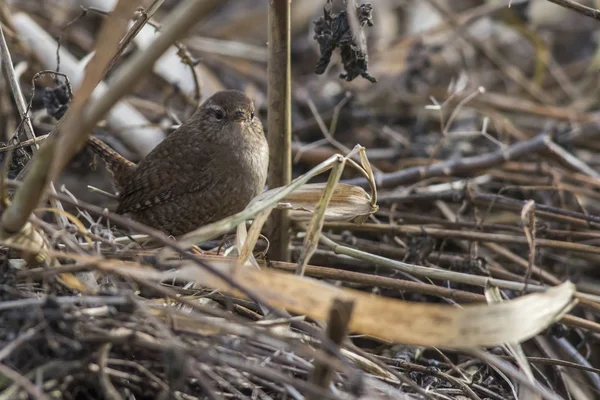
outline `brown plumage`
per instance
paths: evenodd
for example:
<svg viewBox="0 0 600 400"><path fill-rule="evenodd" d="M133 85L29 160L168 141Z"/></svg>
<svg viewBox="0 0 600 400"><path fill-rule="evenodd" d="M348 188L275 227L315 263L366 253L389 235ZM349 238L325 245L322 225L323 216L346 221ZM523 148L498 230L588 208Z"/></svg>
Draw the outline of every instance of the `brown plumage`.
<svg viewBox="0 0 600 400"><path fill-rule="evenodd" d="M120 192L117 213L130 215L133 219L175 236L183 234L241 211L251 199L262 191L266 181L268 162L268 147L261 122L255 114L253 102L240 91L226 90L217 93L205 101L194 115L171 134L136 165L125 159L98 139L92 138L89 142L90 148L102 158L113 175Z"/></svg>

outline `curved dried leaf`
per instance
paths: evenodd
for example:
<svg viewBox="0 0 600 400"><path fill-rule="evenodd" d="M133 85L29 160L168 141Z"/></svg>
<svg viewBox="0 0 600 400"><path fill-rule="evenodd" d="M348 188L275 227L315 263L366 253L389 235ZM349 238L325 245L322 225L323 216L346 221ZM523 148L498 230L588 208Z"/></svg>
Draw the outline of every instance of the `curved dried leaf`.
<svg viewBox="0 0 600 400"><path fill-rule="evenodd" d="M361 187L342 183L338 183L335 188L331 199L325 213L325 221L347 221L354 222L359 224L365 221L367 217L377 210L377 205L373 206L371 196ZM326 183L305 184L294 192L284 198L284 202L289 203L291 207L290 216L297 220L310 220L317 204L322 196Z"/></svg>
<svg viewBox="0 0 600 400"><path fill-rule="evenodd" d="M571 309L575 302L575 286L568 281L541 293L529 294L513 300L489 305L466 305L462 308L443 304L415 303L381 297L351 289L341 288L314 279L268 270L257 270L239 267L232 273L236 260L223 257L205 257L214 267L228 273L238 282L260 294L261 298L270 305L319 320L326 321L333 300L337 298L353 301L355 305L349 326L350 331L404 344L450 348L474 348L500 345L506 343L519 343L536 335ZM175 271L162 274L133 268L118 268L121 275L136 275L151 279L171 279L176 278L195 281L199 284L242 297L244 296L219 279L193 264Z"/></svg>

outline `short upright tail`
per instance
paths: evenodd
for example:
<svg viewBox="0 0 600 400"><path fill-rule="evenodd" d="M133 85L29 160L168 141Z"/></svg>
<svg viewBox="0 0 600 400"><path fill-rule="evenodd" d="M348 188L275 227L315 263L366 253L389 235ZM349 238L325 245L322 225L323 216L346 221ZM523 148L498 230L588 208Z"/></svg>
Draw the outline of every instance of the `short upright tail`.
<svg viewBox="0 0 600 400"><path fill-rule="evenodd" d="M128 160L111 148L105 143L99 139L91 135L88 140L87 144L92 150L96 154L104 161L108 170L111 174L119 191L121 191L126 185L136 168L136 164Z"/></svg>

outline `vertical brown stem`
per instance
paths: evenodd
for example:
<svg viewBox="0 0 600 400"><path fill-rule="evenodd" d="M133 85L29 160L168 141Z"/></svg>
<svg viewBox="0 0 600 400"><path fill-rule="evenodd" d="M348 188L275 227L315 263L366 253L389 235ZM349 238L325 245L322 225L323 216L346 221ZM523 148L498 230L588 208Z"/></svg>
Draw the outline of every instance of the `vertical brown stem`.
<svg viewBox="0 0 600 400"><path fill-rule="evenodd" d="M326 332L326 336L336 345L340 347L347 336L347 332L348 326L354 306L353 300L344 300L335 298L332 303L330 310ZM311 374L310 381L328 391L328 389L333 377L334 369L326 363L317 361ZM318 397L307 395L307 400L316 400ZM331 351L325 350L326 354L331 355Z"/></svg>
<svg viewBox="0 0 600 400"><path fill-rule="evenodd" d="M269 174L267 182L270 189L290 184L291 179L291 85L290 62L290 16L291 0L270 0L268 20L268 49L269 53L268 68L268 138L270 154ZM275 261L289 261L289 220L286 210L274 210L267 226L268 236L270 243L269 257Z"/></svg>

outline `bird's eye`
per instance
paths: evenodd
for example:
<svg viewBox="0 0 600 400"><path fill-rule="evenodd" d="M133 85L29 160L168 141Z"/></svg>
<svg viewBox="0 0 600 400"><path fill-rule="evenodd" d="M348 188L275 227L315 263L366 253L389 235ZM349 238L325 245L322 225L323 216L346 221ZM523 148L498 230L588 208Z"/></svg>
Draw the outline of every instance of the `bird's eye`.
<svg viewBox="0 0 600 400"><path fill-rule="evenodd" d="M254 112L251 112L250 117L251 120L255 119L254 118Z"/></svg>
<svg viewBox="0 0 600 400"><path fill-rule="evenodd" d="M220 121L221 120L224 118L224 112L222 110L218 109L217 108L214 112L215 118Z"/></svg>

